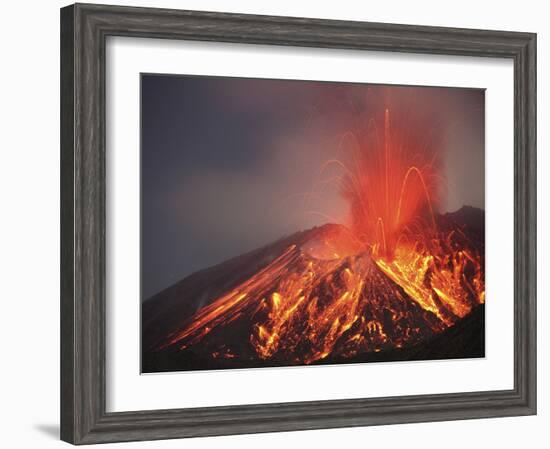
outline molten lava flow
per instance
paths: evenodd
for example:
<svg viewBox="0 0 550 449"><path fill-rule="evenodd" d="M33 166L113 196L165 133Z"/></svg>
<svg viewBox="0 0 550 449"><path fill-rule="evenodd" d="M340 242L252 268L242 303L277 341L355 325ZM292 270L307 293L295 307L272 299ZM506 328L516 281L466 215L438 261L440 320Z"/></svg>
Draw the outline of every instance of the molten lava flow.
<svg viewBox="0 0 550 449"><path fill-rule="evenodd" d="M392 125L390 110L386 108L383 115L383 132L376 132L376 126L361 139L348 133L345 139L351 146L341 159L327 162L321 172L334 170L343 196L350 202L351 226L327 225L301 244L289 246L253 275L204 307L163 340L158 349L177 347L181 351L192 351L198 346L213 359L269 360L289 364L308 364L331 357L348 359L357 355L405 347L427 340L453 325L485 300L483 245L473 239L459 225L436 215L435 210L441 189L438 162L433 148L421 130Z"/></svg>
<svg viewBox="0 0 550 449"><path fill-rule="evenodd" d="M476 305L484 303L485 296L484 289L483 271L481 257L474 249L462 246L458 249L448 242L453 240L453 233L435 240L437 245L432 251L404 244L398 245L391 261L380 258L376 260L377 264L387 276L403 288L408 295L425 309L433 313L448 326L467 315Z"/></svg>
<svg viewBox="0 0 550 449"><path fill-rule="evenodd" d="M186 349L199 342L211 347L211 353L218 352L222 340L215 336L208 342L208 335L228 329L240 320L249 320L252 324L249 341L257 357L262 359L289 360L294 363L311 363L325 358L329 355L348 357L363 352L373 352L417 342L444 329L445 325L433 315L415 304L380 271L367 254L324 260L313 259L296 246L290 246L286 251L253 277L200 311L183 330L170 336L165 346L178 344L180 349Z"/></svg>

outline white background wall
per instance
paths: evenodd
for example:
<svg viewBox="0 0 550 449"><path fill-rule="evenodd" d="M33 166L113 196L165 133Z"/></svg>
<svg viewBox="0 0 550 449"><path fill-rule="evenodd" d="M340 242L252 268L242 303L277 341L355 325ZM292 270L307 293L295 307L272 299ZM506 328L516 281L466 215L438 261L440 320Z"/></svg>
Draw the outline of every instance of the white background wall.
<svg viewBox="0 0 550 449"><path fill-rule="evenodd" d="M65 2L27 0L2 4L0 94L0 299L3 304L0 316L1 367L0 372L0 444L4 447L59 447L65 443L58 442L59 384L59 288L59 9ZM543 228L549 225L549 207L544 205L548 186L541 174L550 168L550 159L543 150L550 135L545 125L550 114L550 94L544 79L548 77L550 58L549 14L543 1L475 1L447 2L419 0L413 2L402 0L372 2L347 0L331 2L284 0L261 2L250 0L125 1L119 0L119 4L370 21L538 32L539 256L538 276L539 280L539 415L535 417L498 419L315 431L138 443L131 443L127 447L193 448L230 447L331 447L352 444L389 447L462 448L466 445L500 447L547 447L550 434L549 388L545 388L544 377L550 356L545 329L550 319L545 313L543 277L548 271L542 259L550 250Z"/></svg>

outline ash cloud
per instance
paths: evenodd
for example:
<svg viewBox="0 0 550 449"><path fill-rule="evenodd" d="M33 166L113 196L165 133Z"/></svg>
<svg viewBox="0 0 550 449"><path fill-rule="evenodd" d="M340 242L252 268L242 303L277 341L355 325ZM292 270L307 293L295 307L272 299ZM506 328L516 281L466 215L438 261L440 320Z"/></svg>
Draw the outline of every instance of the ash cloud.
<svg viewBox="0 0 550 449"><path fill-rule="evenodd" d="M347 219L348 207L335 187L318 184L321 165L334 156L343 133L361 128L380 111L389 96L392 102L411 109L410 114L423 114L434 117L434 124L444 135L441 152L448 189L440 207L442 212L455 210L465 204L484 208L484 94L482 90L462 89L393 87L357 84L154 75L142 75L142 295L145 299L192 273L301 230L332 221L343 222Z"/></svg>

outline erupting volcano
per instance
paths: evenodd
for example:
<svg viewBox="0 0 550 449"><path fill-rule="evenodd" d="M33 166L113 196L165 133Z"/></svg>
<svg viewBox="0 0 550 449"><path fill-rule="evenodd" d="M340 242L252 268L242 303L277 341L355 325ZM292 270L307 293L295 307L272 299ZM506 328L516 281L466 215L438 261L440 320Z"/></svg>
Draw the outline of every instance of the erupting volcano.
<svg viewBox="0 0 550 449"><path fill-rule="evenodd" d="M438 210L448 188L443 172L437 132L385 106L358 131L345 133L332 158L319 167L319 179L313 189L317 194L327 188L336 189L348 206L349 216L346 222L327 224L290 235L265 246L189 276L143 303L142 371L146 372L380 361L472 357L484 356L484 214L482 210L466 206L455 212L442 214Z"/></svg>

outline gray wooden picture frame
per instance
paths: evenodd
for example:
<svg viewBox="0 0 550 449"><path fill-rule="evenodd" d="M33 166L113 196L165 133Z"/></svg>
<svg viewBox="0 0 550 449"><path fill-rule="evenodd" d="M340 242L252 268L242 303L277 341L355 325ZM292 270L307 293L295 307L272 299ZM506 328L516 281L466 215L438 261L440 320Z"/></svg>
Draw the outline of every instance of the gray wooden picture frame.
<svg viewBox="0 0 550 449"><path fill-rule="evenodd" d="M326 428L527 415L536 414L536 35L531 33L461 29L172 10L77 4L61 8L61 439L76 444L82 444ZM514 388L510 390L394 397L145 411L106 413L106 378L105 365L106 257L105 50L107 36L121 36L260 44L508 58L514 61L514 233Z"/></svg>

